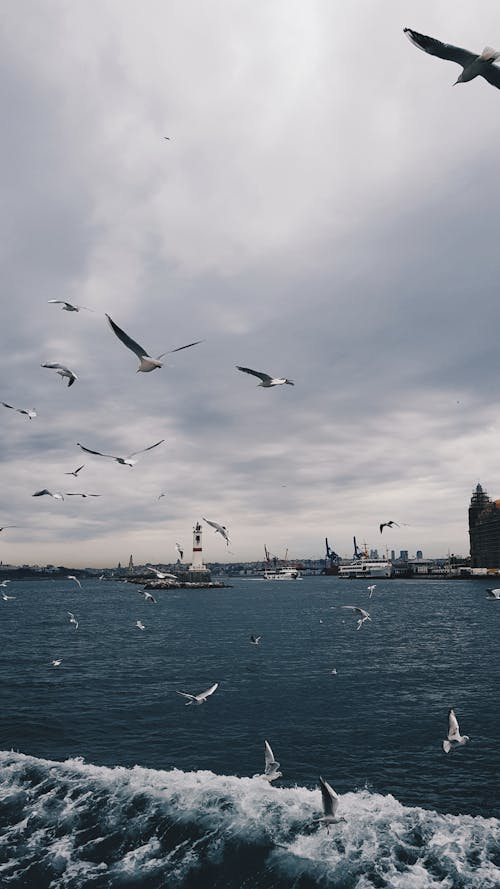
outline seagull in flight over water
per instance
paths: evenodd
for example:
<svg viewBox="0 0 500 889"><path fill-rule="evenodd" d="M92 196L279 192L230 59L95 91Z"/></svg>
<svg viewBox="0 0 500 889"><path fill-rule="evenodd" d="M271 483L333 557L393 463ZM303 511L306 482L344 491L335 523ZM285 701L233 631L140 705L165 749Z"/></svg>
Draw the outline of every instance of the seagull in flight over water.
<svg viewBox="0 0 500 889"><path fill-rule="evenodd" d="M36 409L20 409L13 406L4 402L0 403L7 408L11 409L27 416L29 420L37 417Z"/></svg>
<svg viewBox="0 0 500 889"><path fill-rule="evenodd" d="M500 601L500 588L488 588L486 591L488 595L487 594L487 598L493 600Z"/></svg>
<svg viewBox="0 0 500 889"><path fill-rule="evenodd" d="M500 53L487 45L480 54L448 44L443 43L436 39L419 33L409 28L404 28L404 32L413 44L427 53L442 59L451 61L460 65L464 69L455 84L471 81L478 76L483 76L493 87L500 88L500 68L493 63L500 57Z"/></svg>
<svg viewBox="0 0 500 889"><path fill-rule="evenodd" d="M59 492L51 492L47 489L43 489L36 492L31 496L36 497L46 495L50 496L54 499L59 500L64 500L63 494Z"/></svg>
<svg viewBox="0 0 500 889"><path fill-rule="evenodd" d="M140 362L137 372L150 372L157 368L163 367L163 363L159 360L167 354L171 354L196 345L203 341L197 341L161 354L155 358L151 357L146 350L124 332L112 319L107 313L106 317L111 328L120 341L138 357Z"/></svg>
<svg viewBox="0 0 500 889"><path fill-rule="evenodd" d="M253 370L249 368L238 366L236 366L239 371L258 377L261 381L258 386L269 388L274 386L286 384L294 386L294 382L286 378L274 378L266 373Z"/></svg>
<svg viewBox="0 0 500 889"><path fill-rule="evenodd" d="M82 588L82 584L81 583L77 577L73 575L69 575L68 574L67 579L70 579L76 582L80 589Z"/></svg>
<svg viewBox="0 0 500 889"><path fill-rule="evenodd" d="M346 820L345 818L336 816L339 803L339 798L336 792L327 781L320 776L319 781L322 798L322 803L324 815L320 818L314 820L318 822L326 823L327 832L329 832L329 825L341 822Z"/></svg>
<svg viewBox="0 0 500 889"><path fill-rule="evenodd" d="M448 734L446 739L442 743L443 752L448 753L457 746L465 744L466 742L470 740L469 736L460 734L459 724L453 709L448 710Z"/></svg>
<svg viewBox="0 0 500 889"><path fill-rule="evenodd" d="M368 620L371 621L371 616L370 618L369 613L360 607L356 606L340 606L344 609L351 610L360 615L358 622L357 630L359 630L364 622Z"/></svg>
<svg viewBox="0 0 500 889"><path fill-rule="evenodd" d="M75 305L63 300L51 299L47 303L56 304L60 304L63 310L70 312L78 312L83 309L90 311L94 311L88 307L80 305Z"/></svg>
<svg viewBox="0 0 500 889"><path fill-rule="evenodd" d="M145 629L145 627L141 620L137 620L135 626L141 630L144 631Z"/></svg>
<svg viewBox="0 0 500 889"><path fill-rule="evenodd" d="M371 599L373 592L376 587L376 584L372 584L367 587L367 589L369 592L369 598Z"/></svg>
<svg viewBox="0 0 500 889"><path fill-rule="evenodd" d="M52 661L51 659L51 664L53 667L57 667L61 665L62 659L53 659Z"/></svg>
<svg viewBox="0 0 500 889"><path fill-rule="evenodd" d="M207 698L213 694L218 687L218 683L216 683L205 691L197 695L177 691L178 694L188 699L186 706L193 704L200 705L206 702Z"/></svg>
<svg viewBox="0 0 500 889"><path fill-rule="evenodd" d="M264 743L265 747L265 770L264 774L258 774L253 777L262 778L270 783L278 778L282 777L282 773L279 770L280 763L276 761L271 746L266 739Z"/></svg>
<svg viewBox="0 0 500 889"><path fill-rule="evenodd" d="M157 601L152 594L151 594L146 590L142 590L144 591L138 591L140 595L144 597L145 602L153 604L157 604Z"/></svg>
<svg viewBox="0 0 500 889"><path fill-rule="evenodd" d="M215 533L220 533L225 540L228 547L230 542L226 526L222 526L215 522L208 520L204 517L202 517L205 522L215 529Z"/></svg>
<svg viewBox="0 0 500 889"><path fill-rule="evenodd" d="M176 575L162 572L147 565L144 567L156 575L158 579L163 580L170 580L177 581Z"/></svg>
<svg viewBox="0 0 500 889"><path fill-rule="evenodd" d="M137 462L136 460L130 459L138 454L149 451L155 448L166 440L161 440L152 445L137 451L138 452L133 452L125 457L110 455L95 451L88 448L77 442L77 446L87 453L112 459L122 465L126 465L133 467Z"/></svg>
<svg viewBox="0 0 500 889"><path fill-rule="evenodd" d="M70 624L74 625L75 627L75 631L78 629L79 623L77 619L73 613L69 612L67 612L69 619Z"/></svg>
<svg viewBox="0 0 500 889"><path fill-rule="evenodd" d="M40 366L44 368L55 369L62 379L68 378L68 387L72 386L75 381L78 380L78 376L73 371L66 367L57 363L44 362Z"/></svg>
<svg viewBox="0 0 500 889"><path fill-rule="evenodd" d="M260 644L260 641L262 637L261 635L257 636L256 637L253 633L250 637L250 643L256 646Z"/></svg>
<svg viewBox="0 0 500 889"><path fill-rule="evenodd" d="M10 596L5 593L2 592L1 594L3 601L9 601L14 600L17 598L14 596ZM3 586L3 584L0 585Z"/></svg>

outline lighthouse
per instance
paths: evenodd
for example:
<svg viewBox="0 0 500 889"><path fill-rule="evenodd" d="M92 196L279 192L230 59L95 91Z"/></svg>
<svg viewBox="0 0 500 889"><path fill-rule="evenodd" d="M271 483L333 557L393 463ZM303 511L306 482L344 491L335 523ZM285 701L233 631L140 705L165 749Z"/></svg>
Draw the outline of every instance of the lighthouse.
<svg viewBox="0 0 500 889"><path fill-rule="evenodd" d="M207 572L206 566L203 564L202 551L202 526L198 521L193 528L193 545L192 562L189 567L189 571L194 572Z"/></svg>

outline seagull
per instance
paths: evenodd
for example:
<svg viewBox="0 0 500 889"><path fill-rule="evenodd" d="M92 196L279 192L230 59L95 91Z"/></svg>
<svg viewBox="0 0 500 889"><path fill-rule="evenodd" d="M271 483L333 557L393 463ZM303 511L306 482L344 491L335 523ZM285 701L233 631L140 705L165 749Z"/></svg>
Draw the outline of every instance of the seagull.
<svg viewBox="0 0 500 889"><path fill-rule="evenodd" d="M488 46L479 54L449 44L445 44L431 37L426 36L408 28L404 28L404 32L415 46L430 54L446 60L452 61L460 65L464 69L455 84L471 81L478 76L484 77L492 86L500 88L500 68L493 63L500 57L500 53Z"/></svg>
<svg viewBox="0 0 500 889"><path fill-rule="evenodd" d="M130 458L136 455L151 450L165 441L166 440L161 440L152 445L137 451L138 452L133 452L125 457L110 455L95 451L88 448L79 443L76 444L84 451L88 453L112 459L123 465L127 465L132 467L138 462Z"/></svg>
<svg viewBox="0 0 500 889"><path fill-rule="evenodd" d="M166 494L165 493L161 493L157 498L157 500L158 500L166 496Z"/></svg>
<svg viewBox="0 0 500 889"><path fill-rule="evenodd" d="M13 596L10 596L2 592L2 594L1 595L3 600L6 601L14 600L17 598ZM2 585L3 587L3 584Z"/></svg>
<svg viewBox="0 0 500 889"><path fill-rule="evenodd" d="M201 343L203 341L197 341L161 354L155 358L149 356L147 351L130 337L112 320L110 316L106 313L106 317L114 333L126 347L136 354L140 362L137 372L150 372L157 368L161 368L164 364L159 360L166 355L186 349Z"/></svg>
<svg viewBox="0 0 500 889"><path fill-rule="evenodd" d="M242 372L258 377L261 381L258 386L269 388L274 386L286 384L290 385L294 385L294 382L286 378L274 378L265 373L256 371L245 367L237 366L237 369Z"/></svg>
<svg viewBox="0 0 500 889"><path fill-rule="evenodd" d="M69 619L70 624L74 625L75 627L75 631L78 629L79 623L77 619L73 613L69 612L67 612Z"/></svg>
<svg viewBox="0 0 500 889"><path fill-rule="evenodd" d="M278 778L282 777L282 773L279 770L280 763L275 760L272 749L267 740L264 741L265 748L265 773L256 775L254 777L262 778L270 783Z"/></svg>
<svg viewBox="0 0 500 889"><path fill-rule="evenodd" d="M82 585L81 583L77 577L73 575L69 575L68 574L67 579L70 579L76 582L80 589L81 587L82 589Z"/></svg>
<svg viewBox="0 0 500 889"><path fill-rule="evenodd" d="M375 583L371 585L370 584L367 588L369 592L369 598L371 599L373 592L376 587Z"/></svg>
<svg viewBox="0 0 500 889"><path fill-rule="evenodd" d="M73 471L63 473L66 474L74 476L75 478L77 477L79 472L84 468L85 464L83 464L75 470Z"/></svg>
<svg viewBox="0 0 500 889"><path fill-rule="evenodd" d="M68 378L68 388L78 379L77 375L73 371L66 367L57 363L52 363L46 362L41 364L41 367L52 369L55 369L62 379L66 377Z"/></svg>
<svg viewBox="0 0 500 889"><path fill-rule="evenodd" d="M92 493L70 492L65 492L65 496L79 496L83 498L92 497L98 497L102 496L100 494Z"/></svg>
<svg viewBox="0 0 500 889"><path fill-rule="evenodd" d="M364 622L371 619L368 612L361 608L357 606L340 606L344 609L352 610L361 616L358 620L357 630L359 630Z"/></svg>
<svg viewBox="0 0 500 889"><path fill-rule="evenodd" d="M156 605L157 601L152 594L151 594L146 590L142 590L144 591L138 591L140 595L144 597L145 601L151 603Z"/></svg>
<svg viewBox="0 0 500 889"><path fill-rule="evenodd" d="M83 309L93 311L93 310L88 307L80 305L75 305L63 300L51 299L47 303L56 304L60 304L63 310L70 312L78 312Z"/></svg>
<svg viewBox="0 0 500 889"><path fill-rule="evenodd" d="M488 588L486 591L488 595L487 598L491 599L492 600L500 600L500 588L496 588L494 589Z"/></svg>
<svg viewBox="0 0 500 889"><path fill-rule="evenodd" d="M218 687L218 683L216 683L205 691L197 695L177 691L178 694L185 697L189 699L186 706L193 704L198 705L204 704L207 699L210 696L215 692Z"/></svg>
<svg viewBox="0 0 500 889"><path fill-rule="evenodd" d="M9 584L11 581L8 579L1 581L0 583L0 587L6 588L7 584Z"/></svg>
<svg viewBox="0 0 500 889"><path fill-rule="evenodd" d="M55 492L53 493L46 489L42 489L34 493L32 496L35 497L46 495L50 496L57 500L64 500L63 494L59 492Z"/></svg>
<svg viewBox="0 0 500 889"><path fill-rule="evenodd" d="M392 520L379 525L381 535L384 527L388 527L392 528L394 526L400 527L399 524Z"/></svg>
<svg viewBox="0 0 500 889"><path fill-rule="evenodd" d="M250 637L250 643L256 646L260 644L260 641L262 637L261 635L257 636L256 637L253 633Z"/></svg>
<svg viewBox="0 0 500 889"><path fill-rule="evenodd" d="M176 575L162 572L156 569L146 565L146 570L152 571L157 577L158 579L163 580L172 580L177 581Z"/></svg>
<svg viewBox="0 0 500 889"><path fill-rule="evenodd" d="M347 820L342 817L336 817L336 813L339 803L339 798L335 790L320 775L319 780L322 798L322 803L324 815L320 818L314 820L317 822L322 822L326 824L327 832L329 832L329 825L345 821Z"/></svg>
<svg viewBox="0 0 500 889"><path fill-rule="evenodd" d="M459 724L453 709L448 710L448 732L447 739L443 740L442 744L443 752L448 753L456 746L465 744L466 742L470 740L469 736L460 734Z"/></svg>
<svg viewBox="0 0 500 889"><path fill-rule="evenodd" d="M53 659L51 662L51 663L53 667L57 667L61 665L62 659Z"/></svg>
<svg viewBox="0 0 500 889"><path fill-rule="evenodd" d="M229 538L226 527L222 526L215 522L208 520L204 517L202 517L205 522L215 529L215 533L220 533L225 540L227 545L229 546Z"/></svg>
<svg viewBox="0 0 500 889"><path fill-rule="evenodd" d="M141 630L144 631L145 629L145 627L141 620L137 620L135 626Z"/></svg>
<svg viewBox="0 0 500 889"><path fill-rule="evenodd" d="M36 418L37 414L35 409L23 409L17 408L11 405L4 402L0 403L7 408L11 409L27 416L29 420Z"/></svg>
<svg viewBox="0 0 500 889"><path fill-rule="evenodd" d="M175 547L181 561L183 560L183 550L178 542L177 544L176 542Z"/></svg>
<svg viewBox="0 0 500 889"><path fill-rule="evenodd" d="M163 136L164 140L170 141L171 139L171 137L168 137L164 136L164 138Z"/></svg>
<svg viewBox="0 0 500 889"><path fill-rule="evenodd" d="M6 529L13 528L15 528L19 526L8 525L10 526L6 526L0 527L0 532L1 532Z"/></svg>
<svg viewBox="0 0 500 889"><path fill-rule="evenodd" d="M331 675L337 675L337 669L335 668L334 667L331 671Z"/></svg>

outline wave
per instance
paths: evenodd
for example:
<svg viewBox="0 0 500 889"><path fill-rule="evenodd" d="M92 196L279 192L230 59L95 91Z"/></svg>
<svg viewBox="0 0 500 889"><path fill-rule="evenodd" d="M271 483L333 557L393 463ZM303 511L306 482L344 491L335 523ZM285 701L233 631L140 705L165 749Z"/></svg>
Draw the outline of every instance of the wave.
<svg viewBox="0 0 500 889"><path fill-rule="evenodd" d="M161 887L265 889L329 887L341 889L497 889L500 885L500 822L494 818L448 815L400 804L394 797L362 790L340 796L341 813L347 820L327 830L313 821L322 813L319 789L270 787L264 780L217 775L211 772L94 766L76 758L59 763L12 752L0 752L0 884L3 889L99 889L157 889Z"/></svg>

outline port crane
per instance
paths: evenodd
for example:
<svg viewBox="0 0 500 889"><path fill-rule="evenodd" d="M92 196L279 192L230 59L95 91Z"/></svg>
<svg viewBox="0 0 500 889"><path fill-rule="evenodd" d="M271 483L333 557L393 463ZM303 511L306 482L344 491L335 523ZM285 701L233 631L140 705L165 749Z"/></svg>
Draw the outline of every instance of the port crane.
<svg viewBox="0 0 500 889"><path fill-rule="evenodd" d="M325 560L325 573L339 565L340 557L337 553L333 551L329 545L328 538L325 538L326 553Z"/></svg>

